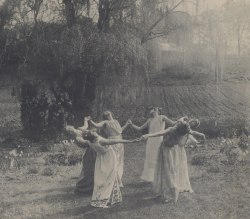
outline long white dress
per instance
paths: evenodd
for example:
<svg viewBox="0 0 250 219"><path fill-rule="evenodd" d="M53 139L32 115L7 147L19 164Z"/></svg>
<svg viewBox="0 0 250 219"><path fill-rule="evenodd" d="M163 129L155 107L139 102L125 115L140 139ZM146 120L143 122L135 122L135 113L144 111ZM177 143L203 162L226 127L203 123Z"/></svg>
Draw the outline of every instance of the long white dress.
<svg viewBox="0 0 250 219"><path fill-rule="evenodd" d="M91 204L93 207L108 208L117 203L122 202L122 197L119 184L117 167L117 160L115 152L111 146L101 146L97 144L91 144L90 146L97 152L96 163L95 161L94 183L94 187ZM103 153L103 149L105 150Z"/></svg>
<svg viewBox="0 0 250 219"><path fill-rule="evenodd" d="M145 181L152 182L153 182L154 178L155 168L156 167L158 151L162 142L163 138L161 135L160 137L156 137L148 138L146 145L146 155L144 165L144 169L141 176L141 179ZM151 119L150 118L149 125L149 133L153 133L161 131L165 129L165 123L162 118L162 116L158 116Z"/></svg>
<svg viewBox="0 0 250 219"><path fill-rule="evenodd" d="M195 139L190 135L186 135L179 138L175 145L170 147L169 144L170 140L169 136L165 136L158 152L158 156L155 173L153 185L154 190L158 195L162 195L164 198L168 199L171 195L170 193L171 189L175 189L179 192L188 192L193 193L190 182L189 178L188 169L187 158L185 148L187 141L193 142Z"/></svg>
<svg viewBox="0 0 250 219"><path fill-rule="evenodd" d="M116 120L109 120L111 121L106 121L105 125L102 129L103 132L106 138L111 139L121 139L122 137L122 128L118 121ZM124 146L122 143L118 143L118 144L111 145L116 155L117 161L118 180L119 183L118 183L120 187L123 187L122 180L124 165Z"/></svg>
<svg viewBox="0 0 250 219"><path fill-rule="evenodd" d="M179 143L176 149L176 153L178 154L176 157L175 163L177 172L177 181L179 192L188 192L192 193L193 191L190 183L187 158L185 147L188 143L197 143L197 141L192 135L188 134L181 138Z"/></svg>

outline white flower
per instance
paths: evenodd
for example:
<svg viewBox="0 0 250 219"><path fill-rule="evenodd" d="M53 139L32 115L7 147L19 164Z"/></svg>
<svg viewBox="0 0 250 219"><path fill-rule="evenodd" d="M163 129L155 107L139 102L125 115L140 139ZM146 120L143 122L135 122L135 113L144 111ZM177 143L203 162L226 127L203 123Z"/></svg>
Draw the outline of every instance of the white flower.
<svg viewBox="0 0 250 219"><path fill-rule="evenodd" d="M17 151L18 150L14 149L10 151L9 154L11 156L17 157L18 155Z"/></svg>

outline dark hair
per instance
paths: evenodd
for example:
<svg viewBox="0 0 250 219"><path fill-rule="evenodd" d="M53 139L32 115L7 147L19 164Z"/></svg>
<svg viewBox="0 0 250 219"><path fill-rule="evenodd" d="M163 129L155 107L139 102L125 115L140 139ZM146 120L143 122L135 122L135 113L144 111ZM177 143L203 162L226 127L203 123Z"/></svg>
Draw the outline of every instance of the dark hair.
<svg viewBox="0 0 250 219"><path fill-rule="evenodd" d="M191 129L189 124L187 123L181 122L177 122L176 127L176 131L178 135L183 136L189 133Z"/></svg>
<svg viewBox="0 0 250 219"><path fill-rule="evenodd" d="M189 121L190 127L195 128L199 127L200 125L200 121L197 119L192 119Z"/></svg>
<svg viewBox="0 0 250 219"><path fill-rule="evenodd" d="M162 108L161 107L157 107L157 109L160 116L162 113Z"/></svg>
<svg viewBox="0 0 250 219"><path fill-rule="evenodd" d="M84 134L83 138L86 140L90 141L92 143L96 140L97 136L96 138L96 134L95 136L93 132L95 131L90 131L92 130L88 131L85 133Z"/></svg>
<svg viewBox="0 0 250 219"><path fill-rule="evenodd" d="M148 108L148 111L151 111L153 109L158 111L161 116L162 110L162 108L158 107L154 107L152 106Z"/></svg>

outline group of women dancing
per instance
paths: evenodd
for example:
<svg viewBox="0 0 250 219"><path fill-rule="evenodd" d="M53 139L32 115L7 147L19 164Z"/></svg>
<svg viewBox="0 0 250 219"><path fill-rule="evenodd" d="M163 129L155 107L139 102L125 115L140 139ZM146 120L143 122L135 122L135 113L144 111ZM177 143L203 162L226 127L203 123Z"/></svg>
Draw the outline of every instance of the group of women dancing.
<svg viewBox="0 0 250 219"><path fill-rule="evenodd" d="M107 111L103 113L103 121L97 123L92 120L90 116L84 118L84 126L76 128L69 126L65 127L66 131L74 137L78 146L86 149L82 161L82 170L75 189L75 193L92 193L92 197L91 204L93 207L108 208L122 201L122 196L120 188L123 187L122 178L123 174L124 154L124 144L142 141L146 143L146 155L143 172L140 178L144 181L151 182L156 196L162 197L165 202L172 201L176 203L180 192L193 192L189 179L185 145L189 142L197 143L195 136L205 140L205 134L192 130L199 126L200 122L196 119L191 119L184 117L174 121L161 114L159 107L153 107L149 109L150 117L142 126L137 126L129 119L123 127L119 123L113 116L111 112ZM122 139L122 132L129 126L136 130L148 129L148 134L143 135L139 138L131 140Z"/></svg>

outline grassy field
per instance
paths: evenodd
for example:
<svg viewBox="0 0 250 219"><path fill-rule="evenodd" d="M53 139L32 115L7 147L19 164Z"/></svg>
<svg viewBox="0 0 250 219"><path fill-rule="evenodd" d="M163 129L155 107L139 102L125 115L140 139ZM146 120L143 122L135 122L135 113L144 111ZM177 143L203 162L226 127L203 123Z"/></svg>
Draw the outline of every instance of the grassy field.
<svg viewBox="0 0 250 219"><path fill-rule="evenodd" d="M44 156L45 158L46 152L34 158L29 158L29 165L21 167L21 169L11 169L6 172L1 172L1 176L0 193L1 197L0 206L0 218L5 219L21 219L47 218L45 219L67 218L71 219L76 218L125 218L152 218L221 219L233 219L248 218L250 211L249 201L250 187L249 177L250 171L250 162L249 158L243 163L236 165L231 165L227 164L225 155L219 151L224 146L221 140L209 140L206 144L207 149L202 146L195 149L187 148L189 163L190 178L194 193L192 194L180 194L178 205L170 204L166 204L154 196L151 185L140 182L139 178L143 167L145 149L142 144L137 144L127 145L125 149L125 165L123 181L124 180L125 187L122 191L123 199L122 203L110 209L97 209L90 206L91 196L80 196L73 193L75 183L80 172L81 165L71 166L45 165ZM53 174L44 174L44 168L51 168ZM194 157L200 157L202 162L195 162ZM36 172L30 170L31 167L36 169Z"/></svg>

